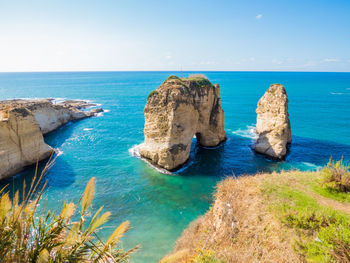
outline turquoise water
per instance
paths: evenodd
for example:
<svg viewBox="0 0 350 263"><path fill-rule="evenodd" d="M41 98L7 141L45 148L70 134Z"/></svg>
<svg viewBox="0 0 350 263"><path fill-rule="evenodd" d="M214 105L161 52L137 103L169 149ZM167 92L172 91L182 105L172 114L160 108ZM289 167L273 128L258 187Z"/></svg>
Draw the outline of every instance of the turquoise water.
<svg viewBox="0 0 350 263"><path fill-rule="evenodd" d="M48 188L45 194L50 209L57 209L65 199L77 201L89 179L94 175L97 180L96 199L94 205L94 210L102 205L113 214L111 220L101 234L105 236L124 220L130 220L132 227L124 240L124 247L129 248L140 243L142 247L133 257L133 262L155 262L171 250L177 238L189 223L208 209L215 184L225 176L288 169L314 170L326 163L330 156L338 159L343 155L345 160L350 160L350 73L297 73L275 72L203 72L213 82L221 84L222 105L225 112L225 123L228 139L226 143L216 149L207 149L199 147L194 140L191 155L191 165L185 170L178 174L170 176L161 174L129 153L129 149L143 141L143 111L148 93L159 86L171 73L186 77L191 72L77 72L73 73L0 73L0 99L19 98L52 98L84 99L99 103L107 110L102 116L71 123L46 136L47 143L61 151L53 167L46 176ZM283 162L272 161L254 153L250 148L254 135L252 131L256 119L255 110L257 102L271 83L281 83L286 87L289 97L289 108L293 137L293 142L287 159ZM18 187L25 178L28 183L34 171L30 168L15 177L2 182L10 184L10 189Z"/></svg>

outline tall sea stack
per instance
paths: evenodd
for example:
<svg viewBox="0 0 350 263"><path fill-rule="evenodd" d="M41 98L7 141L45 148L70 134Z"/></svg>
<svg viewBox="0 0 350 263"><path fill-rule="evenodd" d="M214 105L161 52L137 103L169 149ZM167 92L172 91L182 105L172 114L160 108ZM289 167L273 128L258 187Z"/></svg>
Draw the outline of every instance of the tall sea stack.
<svg viewBox="0 0 350 263"><path fill-rule="evenodd" d="M283 159L287 153L287 144L291 142L291 128L288 111L288 97L285 88L280 84L272 84L261 99L259 100L256 111L257 117L256 130L258 137L254 147L255 151L276 159Z"/></svg>
<svg viewBox="0 0 350 263"><path fill-rule="evenodd" d="M168 170L173 170L179 167L188 160L191 146L192 139L195 135L200 144L204 146L211 147L217 146L226 139L226 134L224 128L224 113L221 106L220 92L220 88L218 84L213 85L205 76L195 76L187 78L181 78L174 76L170 76L159 88L149 94L146 106L144 110L145 120L144 134L145 140L138 148L140 155L148 160L152 163Z"/></svg>

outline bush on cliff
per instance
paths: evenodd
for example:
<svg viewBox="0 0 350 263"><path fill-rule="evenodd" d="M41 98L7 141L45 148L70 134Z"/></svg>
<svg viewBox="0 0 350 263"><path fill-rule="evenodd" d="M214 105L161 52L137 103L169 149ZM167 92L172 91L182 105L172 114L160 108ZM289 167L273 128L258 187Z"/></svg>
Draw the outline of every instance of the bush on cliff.
<svg viewBox="0 0 350 263"><path fill-rule="evenodd" d="M203 216L192 222L177 241L174 251L163 259L161 263L194 262L317 262L350 262L350 193L323 187L324 171L306 172L295 171L267 174L258 174L254 176L242 176L236 179L231 177L219 182L214 196L215 200L210 210ZM341 162L337 164L332 163L331 171L337 168L343 174Z"/></svg>
<svg viewBox="0 0 350 263"><path fill-rule="evenodd" d="M342 159L336 162L331 158L328 163L326 167L322 169L323 182L324 186L335 189L339 191L346 192L350 191L350 167L344 164Z"/></svg>
<svg viewBox="0 0 350 263"><path fill-rule="evenodd" d="M88 224L86 221L90 207L94 198L95 188L95 180L93 177L87 185L84 192L77 204L72 203L65 203L60 214L56 214L50 211L45 211L39 215L37 210L38 204L41 199L46 183L39 189L38 185L43 175L50 165L47 165L41 174L39 180L33 180L28 193L23 198L22 202L19 201L19 192L17 191L11 201L8 192L5 192L5 188L0 190L0 262L34 262L38 263L53 262L127 262L130 255L137 247L125 252L119 248L120 239L129 228L129 222L127 221L118 226L106 242L101 241L97 236L97 232L108 220L110 216L110 212L101 213L102 207L97 211ZM78 207L81 203L81 210L77 213ZM34 198L35 192L40 193ZM25 193L25 184L22 189ZM73 220L73 218L78 218L78 220Z"/></svg>

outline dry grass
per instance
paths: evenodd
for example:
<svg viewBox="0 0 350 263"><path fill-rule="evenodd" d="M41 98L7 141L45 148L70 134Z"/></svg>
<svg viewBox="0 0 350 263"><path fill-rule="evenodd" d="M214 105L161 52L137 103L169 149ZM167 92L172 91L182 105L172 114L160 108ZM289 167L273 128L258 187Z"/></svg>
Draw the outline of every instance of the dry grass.
<svg viewBox="0 0 350 263"><path fill-rule="evenodd" d="M190 263L211 262L334 262L350 262L350 221L349 204L340 201L339 193L330 192L326 189L319 191L318 187L322 185L322 176L320 172L308 172L293 171L280 173L264 174L236 178L228 178L219 183L215 195L215 202L207 213L190 224L178 240L172 253L166 256L161 263L186 262ZM207 255L204 261L202 255Z"/></svg>
<svg viewBox="0 0 350 263"><path fill-rule="evenodd" d="M225 262L302 262L302 260L293 250L291 243L291 237L290 230L286 231L282 231L281 223L272 214L268 212L268 207L261 193L264 180L267 175L260 175L254 177L228 178L219 184L215 196L215 203L209 212L195 221L186 229L178 240L172 255L167 256L162 262L201 262L196 259L205 251L213 251L217 259ZM181 260L172 260L182 254Z"/></svg>

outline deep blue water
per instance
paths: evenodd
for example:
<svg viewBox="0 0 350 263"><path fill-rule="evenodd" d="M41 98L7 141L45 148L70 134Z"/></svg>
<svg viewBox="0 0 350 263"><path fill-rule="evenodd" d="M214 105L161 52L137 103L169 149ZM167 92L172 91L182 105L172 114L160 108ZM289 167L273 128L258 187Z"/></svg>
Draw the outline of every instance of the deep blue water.
<svg viewBox="0 0 350 263"><path fill-rule="evenodd" d="M187 76L190 72L76 72L72 73L0 73L0 99L21 98L53 98L84 99L99 103L108 111L101 116L71 123L48 135L45 139L51 146L59 148L62 153L46 177L49 187L45 193L49 208L54 210L61 206L63 200L78 200L89 179L94 175L97 180L97 186L94 210L104 204L105 210L113 212L109 226L116 226L126 219L130 220L132 227L124 239L124 247L129 248L139 243L143 247L133 257L133 262L155 262L171 250L177 238L188 224L198 216L206 212L212 199L211 195L217 181L227 176L268 171L295 169L314 170L327 162L330 156L337 159L344 155L344 160L350 161L350 73L238 72L202 72L212 81L221 85L222 106L225 112L225 123L228 139L226 143L216 149L204 149L193 143L190 166L182 172L172 176L161 174L140 160L130 155L129 149L143 141L143 111L148 93L159 86L169 75ZM286 87L289 98L289 110L292 128L293 140L289 155L284 162L272 161L254 153L251 149L253 135L251 131L256 119L255 111L258 100L272 83L281 83ZM30 168L17 176L1 183L16 187L20 186L25 178L29 182L34 170ZM101 233L104 237L112 232L112 228L105 228Z"/></svg>

